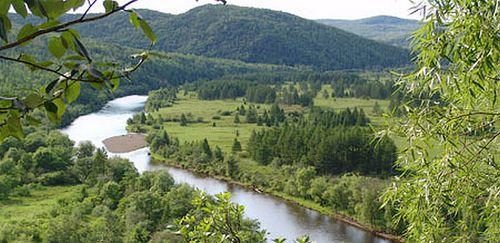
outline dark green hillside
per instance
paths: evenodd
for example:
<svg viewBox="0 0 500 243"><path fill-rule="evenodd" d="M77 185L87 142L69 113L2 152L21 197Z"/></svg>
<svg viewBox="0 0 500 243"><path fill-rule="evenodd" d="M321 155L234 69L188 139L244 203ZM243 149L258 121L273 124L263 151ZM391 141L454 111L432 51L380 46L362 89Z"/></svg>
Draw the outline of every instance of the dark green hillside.
<svg viewBox="0 0 500 243"><path fill-rule="evenodd" d="M416 30L422 25L419 21L388 16L377 16L368 18L356 20L325 19L318 20L318 22L351 32L363 37L375 40L389 44L402 47L408 47L411 33Z"/></svg>
<svg viewBox="0 0 500 243"><path fill-rule="evenodd" d="M178 86L184 83L197 81L230 78L236 76L246 79L269 83L281 82L291 80L295 77L299 79L309 76L310 70L263 64L250 64L239 61L160 52L153 52L150 59L144 65L131 75L131 81L123 79L119 88L112 94L97 91L88 85L84 85L79 98L67 111L63 119L63 125L71 122L74 117L99 109L111 98L134 94L146 94L152 90L170 86ZM39 88L57 77L44 72L32 72L26 67L21 64L11 63L0 61L0 95L7 97ZM140 51L136 49L115 45L99 43L93 40L88 39L84 41L91 55L97 60L110 60L125 64L134 62L129 56ZM43 51L44 39L34 41L32 49L26 50L39 61L45 61L48 54ZM12 56L15 54L7 53Z"/></svg>
<svg viewBox="0 0 500 243"><path fill-rule="evenodd" d="M157 35L159 40L154 48L164 51L240 60L255 63L283 64L292 66L303 65L313 66L321 70L365 68L401 66L409 63L408 52L404 50L365 39L347 32L295 16L290 14L268 10L232 6L206 5L179 15L171 15L145 10L140 11L141 15L150 22ZM81 34L103 41L112 42L137 48L142 48L147 44L140 34L133 31L128 22L125 15L117 15L107 19L105 23L95 23L80 27Z"/></svg>

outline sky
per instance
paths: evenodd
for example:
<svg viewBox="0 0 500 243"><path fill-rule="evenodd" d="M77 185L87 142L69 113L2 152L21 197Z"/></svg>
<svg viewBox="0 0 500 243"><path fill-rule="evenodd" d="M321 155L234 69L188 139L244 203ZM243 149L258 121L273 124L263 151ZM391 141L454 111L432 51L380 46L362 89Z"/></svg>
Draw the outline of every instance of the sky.
<svg viewBox="0 0 500 243"><path fill-rule="evenodd" d="M356 19L370 17L378 15L387 15L405 18L419 19L419 15L409 15L410 9L413 5L409 0L227 0L229 4L241 6L263 8L281 11L291 13L307 19ZM176 14L183 13L195 7L210 3L215 3L215 0L140 0L133 4L133 8L145 8L163 12ZM102 4L98 4L98 7L92 12L103 12ZM125 0L118 0L119 3L128 2Z"/></svg>

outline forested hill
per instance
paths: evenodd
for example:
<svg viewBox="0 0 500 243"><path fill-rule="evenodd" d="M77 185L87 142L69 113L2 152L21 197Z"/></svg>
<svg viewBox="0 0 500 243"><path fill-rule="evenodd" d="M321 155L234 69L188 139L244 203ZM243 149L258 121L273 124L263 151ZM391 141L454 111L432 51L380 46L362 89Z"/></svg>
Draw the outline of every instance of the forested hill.
<svg viewBox="0 0 500 243"><path fill-rule="evenodd" d="M370 39L401 47L408 47L409 43L408 39L410 38L411 34L421 26L421 22L409 19L405 19L389 16L377 16L373 17L355 20L327 19L316 20L320 23L342 29Z"/></svg>
<svg viewBox="0 0 500 243"><path fill-rule="evenodd" d="M366 39L339 29L327 26L286 13L269 10L231 6L213 5L205 5L179 15L172 15L146 10L140 10L140 14L150 23L158 36L159 41L154 48L163 51L239 60L255 63L284 64L292 66L303 65L311 66L323 70L386 67L392 67L405 65L409 63L409 53L405 50ZM126 14L109 17L101 22L89 24L80 28L81 34L105 42L109 42L139 48L143 48L148 45L139 32L133 31Z"/></svg>

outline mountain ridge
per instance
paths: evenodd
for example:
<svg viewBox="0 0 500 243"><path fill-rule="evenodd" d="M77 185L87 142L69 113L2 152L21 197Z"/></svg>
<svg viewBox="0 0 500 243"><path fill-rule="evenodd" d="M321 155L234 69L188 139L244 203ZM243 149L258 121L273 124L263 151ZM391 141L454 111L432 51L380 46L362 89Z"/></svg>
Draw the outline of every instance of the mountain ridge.
<svg viewBox="0 0 500 243"><path fill-rule="evenodd" d="M320 24L313 20L308 20L288 13L270 10L232 6L213 5L207 4L178 15L166 14L151 10L137 10L150 24L158 36L158 42L153 48L160 51L173 52L219 58L238 60L251 63L263 63L292 66L310 66L320 70L359 69L405 66L409 64L410 60L408 51L366 39L346 31ZM96 24L85 25L77 28L83 35L101 41L108 41L136 48L147 47L147 41L140 37L140 33L135 33L123 14L114 16Z"/></svg>
<svg viewBox="0 0 500 243"><path fill-rule="evenodd" d="M409 47L409 40L413 31L421 27L422 23L419 20L407 19L391 16L384 15L375 16L366 18L352 20L336 19L321 19L315 20L316 22L351 32L369 39L396 46L407 48Z"/></svg>

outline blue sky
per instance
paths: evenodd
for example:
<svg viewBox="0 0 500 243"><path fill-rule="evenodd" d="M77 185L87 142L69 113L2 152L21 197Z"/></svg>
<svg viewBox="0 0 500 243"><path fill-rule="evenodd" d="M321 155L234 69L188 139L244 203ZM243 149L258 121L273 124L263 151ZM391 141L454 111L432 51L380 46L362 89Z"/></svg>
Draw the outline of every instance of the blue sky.
<svg viewBox="0 0 500 243"><path fill-rule="evenodd" d="M418 15L409 16L409 8L414 5L408 0L227 0L229 4L252 7L264 8L282 11L294 14L305 18L312 19L330 18L339 19L356 19L380 15L389 15L397 17L419 19ZM135 8L146 8L168 13L172 13L176 14L185 12L192 8L209 3L215 3L215 0L199 0L198 2L194 0L140 0L132 6ZM99 8L95 11L103 11L99 3ZM119 0L121 4L127 0Z"/></svg>

